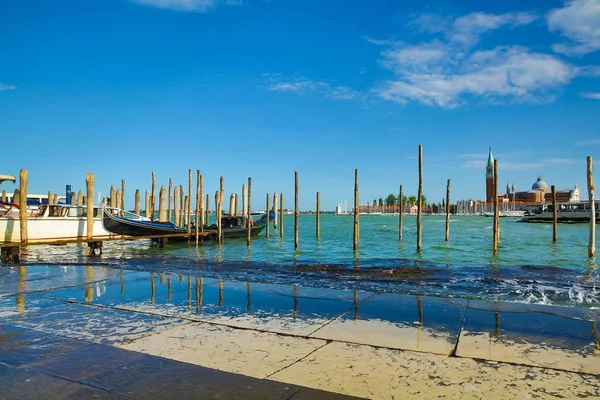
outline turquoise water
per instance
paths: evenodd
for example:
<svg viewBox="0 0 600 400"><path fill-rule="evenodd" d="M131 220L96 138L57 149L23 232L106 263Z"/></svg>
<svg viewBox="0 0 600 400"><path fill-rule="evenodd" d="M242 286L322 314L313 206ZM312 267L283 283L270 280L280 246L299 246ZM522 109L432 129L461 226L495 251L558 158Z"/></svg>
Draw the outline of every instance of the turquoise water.
<svg viewBox="0 0 600 400"><path fill-rule="evenodd" d="M444 242L445 216L423 216L423 244L421 253L416 253L416 216L404 216L402 243L398 239L398 216L362 215L360 219L360 242L358 251L353 251L352 240L353 215L321 215L321 239L315 239L315 215L301 215L299 219L299 249L294 251L294 216L286 214L283 240L271 225L271 236L267 239L265 231L247 247L245 239L230 239L220 246L213 242L207 242L197 248L186 243L170 243L162 249L148 241L132 242L105 242L103 257L92 262L110 265L124 265L142 270L165 270L178 273L201 273L215 278L288 284L299 284L318 287L412 294L585 307L600 306L599 277L596 263L587 259L588 224L559 225L558 242L552 243L552 224L526 224L510 218L501 218L501 237L498 257L492 257L492 218L460 216L451 218L450 241ZM30 258L59 263L70 262L81 263L84 247L77 252L67 248L54 248L42 254L32 246Z"/></svg>

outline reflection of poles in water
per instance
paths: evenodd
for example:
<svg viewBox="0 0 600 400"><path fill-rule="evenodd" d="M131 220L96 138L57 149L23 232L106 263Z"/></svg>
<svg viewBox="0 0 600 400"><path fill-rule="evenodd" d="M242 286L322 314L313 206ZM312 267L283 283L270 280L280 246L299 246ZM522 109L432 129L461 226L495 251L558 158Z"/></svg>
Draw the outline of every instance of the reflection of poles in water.
<svg viewBox="0 0 600 400"><path fill-rule="evenodd" d="M154 272L151 272L150 276L151 278L151 304L154 305L155 303L154 298L155 300L155 285Z"/></svg>
<svg viewBox="0 0 600 400"><path fill-rule="evenodd" d="M359 311L358 300L358 291L356 290L354 290L354 299L353 303L354 309L355 310L353 319L356 321L358 320Z"/></svg>
<svg viewBox="0 0 600 400"><path fill-rule="evenodd" d="M499 336L500 322L500 317L498 312L496 312L494 313L495 317L495 321L494 336L494 341L497 341Z"/></svg>
<svg viewBox="0 0 600 400"><path fill-rule="evenodd" d="M124 277L123 270L121 270L120 278L121 290L120 294L123 295L124 293Z"/></svg>
<svg viewBox="0 0 600 400"><path fill-rule="evenodd" d="M203 278L200 278L196 277L196 309L199 310L202 304L203 286Z"/></svg>
<svg viewBox="0 0 600 400"><path fill-rule="evenodd" d="M419 324L418 322L417 339L417 348L421 348L422 329L423 327L423 317L422 300L421 296L417 296L417 304L418 318Z"/></svg>
<svg viewBox="0 0 600 400"><path fill-rule="evenodd" d="M160 274L159 272L160 284L162 285L166 283L165 277L164 274Z"/></svg>
<svg viewBox="0 0 600 400"><path fill-rule="evenodd" d="M183 275L179 275L179 282L180 284L183 283L183 279L184 279Z"/></svg>
<svg viewBox="0 0 600 400"><path fill-rule="evenodd" d="M595 339L595 346L597 351L600 351L600 338L596 322L592 321L590 321L590 322L592 329L593 335Z"/></svg>
<svg viewBox="0 0 600 400"><path fill-rule="evenodd" d="M223 303L223 282L221 279L219 282L219 307L221 307Z"/></svg>
<svg viewBox="0 0 600 400"><path fill-rule="evenodd" d="M188 310L191 310L191 289L192 287L191 278L192 277L188 276L188 288L187 286L188 292Z"/></svg>
<svg viewBox="0 0 600 400"><path fill-rule="evenodd" d="M94 279L94 271L93 267L88 266L87 268L86 266L86 275L85 296L85 300L86 302L90 302L94 300L94 294L93 285L92 283Z"/></svg>
<svg viewBox="0 0 600 400"><path fill-rule="evenodd" d="M26 280L27 276L26 271L26 266L18 266L18 271L17 294L16 301L17 311L22 313L25 309L25 293L27 289L27 284Z"/></svg>
<svg viewBox="0 0 600 400"><path fill-rule="evenodd" d="M172 278L170 275L167 280L168 290L168 301L171 301L172 299Z"/></svg>
<svg viewBox="0 0 600 400"><path fill-rule="evenodd" d="M298 307L298 289L297 285L293 285L293 295L294 303L293 318L295 321L297 317Z"/></svg>
<svg viewBox="0 0 600 400"><path fill-rule="evenodd" d="M251 286L249 281L247 284L247 311L250 311L252 305L251 298Z"/></svg>

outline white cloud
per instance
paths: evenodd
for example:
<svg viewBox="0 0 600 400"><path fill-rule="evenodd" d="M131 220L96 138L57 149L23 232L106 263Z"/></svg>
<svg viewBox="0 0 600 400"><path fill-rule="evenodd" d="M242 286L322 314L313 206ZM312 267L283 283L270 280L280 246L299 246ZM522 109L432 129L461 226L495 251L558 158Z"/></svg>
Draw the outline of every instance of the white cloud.
<svg viewBox="0 0 600 400"><path fill-rule="evenodd" d="M586 92L588 93L580 93L580 96L586 98L591 99L595 99L600 100L600 93Z"/></svg>
<svg viewBox="0 0 600 400"><path fill-rule="evenodd" d="M533 13L517 13L493 14L476 12L457 18L453 23L452 28L446 35L450 41L468 45L472 45L477 42L480 34L503 27L515 27L529 24L538 18Z"/></svg>
<svg viewBox="0 0 600 400"><path fill-rule="evenodd" d="M375 91L383 98L400 103L411 101L417 101L422 104L451 108L465 103L469 96L482 98L491 103L514 102L536 102L552 100L551 90L569 82L577 72L576 68L550 55L532 52L527 48L516 46L500 46L488 51L474 51L469 54L450 45L435 41L430 43L414 46L404 46L389 48L382 51L383 59L380 64L394 73L395 78L386 82Z"/></svg>
<svg viewBox="0 0 600 400"><path fill-rule="evenodd" d="M16 86L5 84L4 84L0 82L0 92L3 91L15 90L16 88Z"/></svg>
<svg viewBox="0 0 600 400"><path fill-rule="evenodd" d="M575 162L575 160L563 158L548 158L550 159L546 159L545 162L556 165L563 165L574 164Z"/></svg>
<svg viewBox="0 0 600 400"><path fill-rule="evenodd" d="M220 4L241 4L241 1L237 0L225 0L227 1L219 0L130 0L133 2L143 5L153 6L159 8L176 10L181 11L202 12L206 12Z"/></svg>
<svg viewBox="0 0 600 400"><path fill-rule="evenodd" d="M547 18L548 26L551 31L560 31L570 42L559 44L555 44L552 48L556 51L568 55L576 55L588 53L600 49L600 0L572 0L566 2L563 8L553 10L547 14Z"/></svg>
<svg viewBox="0 0 600 400"><path fill-rule="evenodd" d="M487 160L488 156L488 154L479 153L481 154L479 154L473 153L471 154L460 154L456 157L461 158L472 159Z"/></svg>
<svg viewBox="0 0 600 400"><path fill-rule="evenodd" d="M576 144L579 146L598 145L600 145L600 139L589 139L591 140L586 140L578 141Z"/></svg>
<svg viewBox="0 0 600 400"><path fill-rule="evenodd" d="M292 92L301 95L320 95L333 100L350 100L360 96L359 92L349 87L332 85L327 82L315 80L309 80L303 77L285 80L283 80L279 74L263 74L270 82L266 90L282 92Z"/></svg>

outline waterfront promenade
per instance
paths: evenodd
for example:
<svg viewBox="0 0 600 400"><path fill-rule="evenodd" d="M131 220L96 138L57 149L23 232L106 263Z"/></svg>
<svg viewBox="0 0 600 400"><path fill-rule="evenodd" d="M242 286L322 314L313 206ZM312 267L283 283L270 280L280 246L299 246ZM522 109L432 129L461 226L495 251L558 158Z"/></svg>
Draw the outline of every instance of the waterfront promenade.
<svg viewBox="0 0 600 400"><path fill-rule="evenodd" d="M313 389L373 399L414 398L600 398L600 344L598 336L599 309L500 303L462 299L339 290L202 278L202 274L183 275L145 271L96 265L41 266L0 266L0 384L9 390L0 395L9 398L37 398L47 387L56 389L49 398L66 398L80 396L151 398L202 396L220 398L326 398L334 394L309 391Z"/></svg>

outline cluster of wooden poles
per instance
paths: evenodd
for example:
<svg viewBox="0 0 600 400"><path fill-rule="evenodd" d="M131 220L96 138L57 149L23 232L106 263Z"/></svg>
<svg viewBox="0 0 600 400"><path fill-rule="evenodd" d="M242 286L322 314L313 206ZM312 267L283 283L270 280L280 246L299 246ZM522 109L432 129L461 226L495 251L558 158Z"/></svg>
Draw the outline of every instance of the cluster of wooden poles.
<svg viewBox="0 0 600 400"><path fill-rule="evenodd" d="M168 195L166 186L161 186L159 193L159 205L158 222L168 221L187 228L188 235L192 235L191 229L193 173L189 169L188 194L185 194L184 186L173 187L173 178L169 178ZM210 199L208 193L204 198L203 177L198 169L196 175L196 182L194 234L197 245L200 234L209 221ZM69 202L73 204L87 205L87 239L93 239L94 174L86 173L86 195L79 191L77 197L72 193ZM591 259L595 254L595 219L593 169L592 156L587 158L587 181L590 209L590 221L588 251L588 255ZM418 253L422 251L422 206L423 184L423 158L422 145L418 146L418 191L416 225L416 247ZM21 170L19 194L21 244L27 244L27 200L28 170ZM280 238L284 236L284 194L279 194L279 225L277 219L278 194L274 192L272 208L270 194L266 194L267 225L265 235L269 238L270 210L275 212L274 228L279 227ZM498 195L498 160L494 160L494 182L493 255L497 256L500 234ZM353 243L354 252L359 248L360 231L358 168L355 169ZM219 190L215 192L217 239L222 244L223 238L221 215L223 211L224 189L224 178L220 177ZM146 191L145 206L145 216L154 220L156 199L156 176L152 171L152 190ZM111 185L109 206L125 210L125 181L122 179L120 192ZM299 245L298 172L295 172L294 215L294 249L297 250ZM252 180L249 176L247 186L242 184L242 213L251 221L251 188ZM557 242L557 212L555 187L552 185L553 223L553 242ZM400 184L399 191L400 206L399 221L399 241L403 240L403 215L402 210L403 188ZM229 215L238 216L238 193L230 195ZM320 193L316 192L316 237L320 239ZM450 207L446 207L445 241L450 241ZM140 214L140 192L138 188L135 193L135 214ZM448 179L446 190L446 204L450 204L450 179ZM247 243L250 246L251 224L247 223L248 230ZM57 202L57 196L49 192L47 198Z"/></svg>

